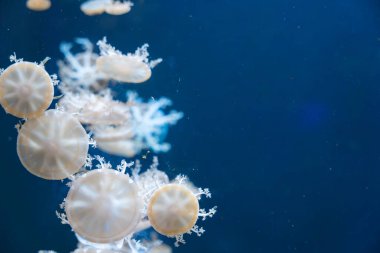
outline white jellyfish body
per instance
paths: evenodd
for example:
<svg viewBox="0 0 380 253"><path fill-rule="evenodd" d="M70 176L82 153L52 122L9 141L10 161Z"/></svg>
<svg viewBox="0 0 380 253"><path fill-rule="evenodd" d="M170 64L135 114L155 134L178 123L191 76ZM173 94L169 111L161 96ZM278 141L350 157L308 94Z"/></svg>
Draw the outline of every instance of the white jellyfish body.
<svg viewBox="0 0 380 253"><path fill-rule="evenodd" d="M155 191L155 192L151 198L148 208L148 216L153 228L160 233L167 236L174 236L183 234L190 231L195 224L198 218L199 206L198 200L193 192L189 190L186 186L177 184L168 184Z"/></svg>
<svg viewBox="0 0 380 253"><path fill-rule="evenodd" d="M107 4L105 7L104 11L108 14L113 15L122 15L128 13L133 5L133 3L129 1L122 2L120 1L114 1L110 4Z"/></svg>
<svg viewBox="0 0 380 253"><path fill-rule="evenodd" d="M91 242L100 243L107 243L116 241L122 239L134 230L141 218L141 208L142 204L138 194L137 187L128 176L117 171L109 169L97 169L84 174L73 182L65 202L65 210L68 221L74 231L81 237Z"/></svg>
<svg viewBox="0 0 380 253"><path fill-rule="evenodd" d="M81 11L90 16L103 14L105 10L105 6L112 3L112 0L91 0L84 2L80 7Z"/></svg>
<svg viewBox="0 0 380 253"><path fill-rule="evenodd" d="M120 251L116 251L107 249L101 249L90 247L82 247L84 248L79 248L72 252L75 253L120 253Z"/></svg>
<svg viewBox="0 0 380 253"><path fill-rule="evenodd" d="M104 90L104 92L98 94L94 94L86 90L82 90L76 93L66 91L64 96L60 99L59 104L63 111L73 114L81 123L86 124L92 124L101 126L111 124L115 125L124 124L130 117L129 108L119 101L113 100L109 90Z"/></svg>
<svg viewBox="0 0 380 253"><path fill-rule="evenodd" d="M147 148L151 149L155 152L167 152L170 148L170 143L163 143L163 138L169 125L175 125L179 119L183 118L183 113L174 111L172 111L166 114L162 110L172 104L171 100L165 98L161 98L157 100L153 99L146 103L142 103L138 101L133 102L136 96L132 93L128 94L131 104L131 121L135 134L135 139L137 143L142 143L143 148Z"/></svg>
<svg viewBox="0 0 380 253"><path fill-rule="evenodd" d="M134 140L134 132L128 123L130 119L125 121L122 125L93 125L89 128L93 134L99 149L107 153L119 156L126 157L132 157L141 151L141 145Z"/></svg>
<svg viewBox="0 0 380 253"><path fill-rule="evenodd" d="M105 0L89 0L81 5L80 8L85 14L91 16L95 15L99 15L105 12L108 14L113 15L120 15L128 13L133 5L133 3L129 1L125 1Z"/></svg>
<svg viewBox="0 0 380 253"><path fill-rule="evenodd" d="M26 4L27 8L31 9L29 10L40 11L44 11L50 8L51 7L51 3L50 0L28 0Z"/></svg>
<svg viewBox="0 0 380 253"><path fill-rule="evenodd" d="M26 169L31 173L45 179L58 180L66 178L79 171L81 167L85 164L88 151L89 141L87 133L78 120L73 117L69 114L56 110L49 110L39 117L27 121L20 129L17 140L17 152L21 162Z"/></svg>
<svg viewBox="0 0 380 253"><path fill-rule="evenodd" d="M65 58L63 61L58 61L59 71L60 77L62 81L61 88L62 91L76 91L81 88L91 88L95 90L99 90L105 86L107 79L104 74L96 70L96 59L100 56L93 52L93 45L88 39L84 38L78 38L74 41L82 47L83 51L78 53L74 55L71 51L73 44L69 43L61 43L60 47L60 51L64 54Z"/></svg>
<svg viewBox="0 0 380 253"><path fill-rule="evenodd" d="M0 76L0 102L5 111L17 117L24 118L32 118L41 115L50 105L53 99L54 90L53 85L53 81L42 65L30 62L19 61L11 65L7 68L4 71Z"/></svg>
<svg viewBox="0 0 380 253"><path fill-rule="evenodd" d="M103 73L111 79L121 82L132 83L139 83L143 82L147 80L151 77L151 68L155 67L159 63L163 60L161 59L157 59L153 61L149 61L148 58L149 54L147 50L149 44L144 44L142 47L137 49L134 54L128 53L126 56L117 50L109 44L107 42L106 37L102 40L98 41L97 46L98 44L101 54L101 55L96 61L96 66L99 71Z"/></svg>
<svg viewBox="0 0 380 253"><path fill-rule="evenodd" d="M106 74L114 80L121 82L132 83L141 83L147 81L151 76L151 71L150 67L138 58L134 56L130 57L122 55L115 55L111 56L101 56L97 59L96 64L99 71Z"/></svg>

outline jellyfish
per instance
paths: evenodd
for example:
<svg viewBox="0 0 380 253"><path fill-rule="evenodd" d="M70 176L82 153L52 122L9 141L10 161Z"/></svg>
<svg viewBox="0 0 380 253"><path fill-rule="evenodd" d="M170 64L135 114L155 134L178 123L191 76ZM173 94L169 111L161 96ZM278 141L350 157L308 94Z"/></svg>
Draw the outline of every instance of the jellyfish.
<svg viewBox="0 0 380 253"><path fill-rule="evenodd" d="M44 63L50 58L47 58L39 64L16 59L14 55L10 57L14 63L4 70L0 75L0 103L6 112L20 118L33 118L42 114L50 105L53 99L54 89L53 85L57 82L55 76L49 76L49 75L44 68Z"/></svg>
<svg viewBox="0 0 380 253"><path fill-rule="evenodd" d="M100 56L93 52L93 45L88 39L84 38L78 38L74 41L80 45L83 51L78 53L74 55L71 51L73 44L69 43L61 43L60 47L60 51L64 54L65 58L63 61L58 61L59 73L60 77L62 81L60 88L63 92L67 91L76 91L80 89L92 89L96 91L100 90L106 86L108 80L104 74L96 70L96 59Z"/></svg>
<svg viewBox="0 0 380 253"><path fill-rule="evenodd" d="M199 236L203 234L206 231L202 228L195 224L200 216L203 220L207 217L212 217L216 212L216 207L211 208L207 213L205 209L199 209L199 201L202 195L206 195L206 197L211 197L211 194L208 189L196 188L189 182L187 182L187 178L183 176L178 176L173 182L159 187L152 195L148 204L147 210L147 214L149 221L154 229L161 234L170 237L175 237L176 241L175 245L179 246L180 243L184 243L183 234L195 232Z"/></svg>
<svg viewBox="0 0 380 253"><path fill-rule="evenodd" d="M131 101L131 125L132 123L135 134L135 141L138 143L143 143L145 147L157 152L167 152L170 148L170 143L163 143L163 139L167 131L168 125L175 125L179 119L183 118L183 113L175 111L172 111L166 114L162 110L172 104L171 100L165 98L161 98L157 100L153 99L146 103L139 102L134 93L130 92L128 95L128 101Z"/></svg>
<svg viewBox="0 0 380 253"><path fill-rule="evenodd" d="M22 164L29 172L41 178L53 180L60 180L66 178L79 171L81 167L85 164L87 156L89 144L89 139L87 133L78 120L69 114L58 110L48 110L41 116L27 121L19 130L17 141L17 153Z"/></svg>
<svg viewBox="0 0 380 253"><path fill-rule="evenodd" d="M133 3L129 1L124 2L118 1L114 1L110 4L107 4L105 7L105 11L107 14L116 15L122 15L128 13L133 5Z"/></svg>
<svg viewBox="0 0 380 253"><path fill-rule="evenodd" d="M50 0L28 0L26 4L27 8L31 9L29 10L40 11L44 11L50 8L51 7L51 3Z"/></svg>
<svg viewBox="0 0 380 253"><path fill-rule="evenodd" d="M199 209L199 204L195 195L185 185L169 184L162 187L155 192L150 201L148 212L149 220L156 231L164 235L173 236L183 234L190 231L197 221Z"/></svg>
<svg viewBox="0 0 380 253"><path fill-rule="evenodd" d="M61 207L64 209L64 213L55 212L63 224L70 224L79 239L81 247L100 247L104 249L117 249L121 252L156 252L154 248L162 243L153 235L150 240L137 241L133 239L134 234L152 227L158 232L169 237L175 237L177 240L175 244L184 243L183 233L195 233L199 236L205 231L202 227L198 227L196 223L199 218L203 220L214 215L216 211L216 206L207 211L199 207L199 201L203 195L210 198L211 194L208 189L196 188L185 176L179 175L171 182L165 172L158 170L158 160L155 156L149 169L141 174L141 165L139 161L128 163L124 160L114 170L110 163L106 163L103 157L97 155L88 157L83 174L78 173L71 177L70 190ZM162 247L163 252L170 252L168 247ZM127 172L127 168L131 170L130 176ZM95 167L93 161L99 162Z"/></svg>
<svg viewBox="0 0 380 253"><path fill-rule="evenodd" d="M124 157L133 157L141 151L143 143L139 143L134 140L134 135L133 130L126 122L124 125L116 126L112 125L96 126L91 126L90 129L94 135L98 148L106 153Z"/></svg>
<svg viewBox="0 0 380 253"><path fill-rule="evenodd" d="M98 44L101 54L101 56L97 58L96 62L96 66L99 71L103 73L111 79L121 82L132 83L141 83L147 80L151 77L151 69L153 68L163 60L161 58L151 61L148 60L149 54L147 50L148 48L148 44L144 44L141 48L137 48L134 54L129 53L126 55L122 54L119 50L117 50L109 44L108 45L105 36L102 40L98 41L97 46Z"/></svg>
<svg viewBox="0 0 380 253"><path fill-rule="evenodd" d="M147 103L142 102L134 92L128 92L128 101L126 105L129 109L128 119L123 124L117 125L91 125L90 127L99 148L104 151L110 154L128 157L131 157L139 153L144 149L149 149L155 152L167 152L170 148L170 144L163 142L165 136L169 125L174 125L178 120L182 118L183 114L175 111L166 114L161 110L170 105L171 101L165 98L161 98L157 100L152 100Z"/></svg>
<svg viewBox="0 0 380 253"><path fill-rule="evenodd" d="M91 0L84 2L80 7L81 11L90 16L97 15L104 13L106 4L107 5L112 4L112 0Z"/></svg>
<svg viewBox="0 0 380 253"><path fill-rule="evenodd" d="M88 241L96 243L108 243L120 240L133 232L141 218L141 214L140 210L142 204L138 194L138 189L129 176L108 168L101 168L89 172L76 179L71 186L65 202L65 210L68 221L74 231L81 237Z"/></svg>
<svg viewBox="0 0 380 253"><path fill-rule="evenodd" d="M81 247L83 248L79 248L72 252L75 253L119 253L122 251L116 251L108 249L100 249L92 247Z"/></svg>
<svg viewBox="0 0 380 253"><path fill-rule="evenodd" d="M76 93L72 92L65 92L63 97L59 100L58 105L63 111L73 114L81 123L86 124L101 125L99 126L108 125L117 125L124 124L130 117L130 110L124 103L117 101L112 98L110 90L107 89L97 94L92 93L87 90L82 90Z"/></svg>

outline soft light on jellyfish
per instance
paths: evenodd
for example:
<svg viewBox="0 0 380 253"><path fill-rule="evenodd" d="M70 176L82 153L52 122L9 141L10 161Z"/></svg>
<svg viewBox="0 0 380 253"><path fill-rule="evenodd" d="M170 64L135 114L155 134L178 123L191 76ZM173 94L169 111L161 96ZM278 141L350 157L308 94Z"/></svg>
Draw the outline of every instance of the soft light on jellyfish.
<svg viewBox="0 0 380 253"><path fill-rule="evenodd" d="M203 221L208 217L212 217L216 212L216 206L207 211L199 208L199 201L202 195L204 195L209 198L212 196L208 189L196 188L189 182L187 182L187 178L183 176L179 176L171 183L159 186L151 196L147 205L147 215L150 223L157 232L168 237L175 237L176 241L175 245L179 246L180 243L184 243L183 234L192 232L200 236L206 231L203 228L196 225L198 218L202 218Z"/></svg>
<svg viewBox="0 0 380 253"><path fill-rule="evenodd" d="M142 202L140 198L136 184L127 175L112 169L95 169L81 176L73 182L65 202L65 210L67 217L69 223L76 234L83 239L93 243L111 243L122 239L133 232L141 218L141 212Z"/></svg>
<svg viewBox="0 0 380 253"><path fill-rule="evenodd" d="M17 117L24 118L32 118L41 115L50 105L53 99L54 90L53 85L56 81L52 79L43 67L43 63L39 64L23 61L16 60L16 62L4 70L0 77L0 102L5 111Z"/></svg>
<svg viewBox="0 0 380 253"><path fill-rule="evenodd" d="M166 152L170 150L171 144L163 142L169 125L175 125L177 121L183 117L183 113L175 111L171 111L165 114L164 109L172 104L171 100L167 99L168 98L153 99L146 103L141 102L134 93L130 92L128 94L128 102L131 101L131 121L135 135L135 141L138 143L144 143L144 148L148 148L156 152Z"/></svg>
<svg viewBox="0 0 380 253"><path fill-rule="evenodd" d="M140 146L132 140L123 140L105 141L96 139L97 147L104 152L114 155L124 157L131 158L138 154L141 150L142 149L138 147Z"/></svg>
<svg viewBox="0 0 380 253"><path fill-rule="evenodd" d="M81 11L90 16L97 15L104 13L106 4L107 5L112 4L112 0L91 0L84 2L80 7Z"/></svg>
<svg viewBox="0 0 380 253"><path fill-rule="evenodd" d="M129 109L124 103L117 101L112 98L110 90L107 89L98 94L94 94L87 90L84 89L76 93L70 92L65 92L63 97L59 101L59 106L64 112L72 113L82 124L98 125L102 126L111 124L116 125L124 124L129 118Z"/></svg>
<svg viewBox="0 0 380 253"><path fill-rule="evenodd" d="M109 44L107 42L106 37L102 40L98 41L97 46L98 44L101 54L101 56L97 59L96 66L98 70L106 75L111 79L121 82L132 83L139 83L143 82L147 80L151 77L151 69L161 62L163 60L161 58L151 61L148 60L149 53L147 52L148 44L144 44L142 47L137 49L134 54L128 53L126 56L117 50Z"/></svg>
<svg viewBox="0 0 380 253"><path fill-rule="evenodd" d="M117 251L106 249L101 249L90 247L81 247L83 248L79 248L72 252L73 253L122 253L121 251ZM127 253L126 251L125 253Z"/></svg>
<svg viewBox="0 0 380 253"><path fill-rule="evenodd" d="M122 125L117 126L111 125L107 125L91 126L90 128L93 134L97 144L97 147L104 152L114 155L126 157L133 157L141 151L143 143L139 143L134 140L134 134L133 130L127 122Z"/></svg>
<svg viewBox="0 0 380 253"><path fill-rule="evenodd" d="M85 164L88 152L89 140L87 133L78 120L69 114L56 110L50 110L45 112L42 116L27 121L22 126L19 132L17 140L17 152L21 162L26 169L31 173L45 179L58 180L66 178L79 171L81 167Z"/></svg>
<svg viewBox="0 0 380 253"><path fill-rule="evenodd" d="M107 14L114 15L122 15L128 13L133 5L133 3L129 1L124 2L118 1L114 1L110 4L107 4L105 7L105 11Z"/></svg>
<svg viewBox="0 0 380 253"><path fill-rule="evenodd" d="M51 7L51 3L50 0L28 0L26 4L27 8L34 11L43 11L47 10Z"/></svg>
<svg viewBox="0 0 380 253"><path fill-rule="evenodd" d="M175 236L189 232L196 222L198 218L199 208L198 200L191 190L186 187L187 186L176 184L168 184L155 191L148 206L148 216L153 228L160 233L167 236Z"/></svg>
<svg viewBox="0 0 380 253"><path fill-rule="evenodd" d="M98 91L105 87L108 81L105 76L96 69L96 60L99 55L93 52L93 45L88 39L84 38L78 38L74 41L81 46L82 51L78 53L74 54L71 51L73 44L69 43L61 43L60 47L60 51L64 54L65 58L63 61L58 61L59 73L60 77L62 81L60 88L64 94L67 91L76 91L82 89L92 89Z"/></svg>

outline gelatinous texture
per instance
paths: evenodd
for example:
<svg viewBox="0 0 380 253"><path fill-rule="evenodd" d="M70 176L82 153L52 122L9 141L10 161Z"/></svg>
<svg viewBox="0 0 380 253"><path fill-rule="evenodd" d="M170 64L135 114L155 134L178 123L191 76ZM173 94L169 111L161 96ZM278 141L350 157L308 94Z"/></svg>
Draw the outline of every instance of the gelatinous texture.
<svg viewBox="0 0 380 253"><path fill-rule="evenodd" d="M43 11L49 9L51 7L51 3L50 0L28 0L26 4L27 8L31 9L29 10L39 11Z"/></svg>
<svg viewBox="0 0 380 253"><path fill-rule="evenodd" d="M98 44L101 54L101 55L96 61L96 65L98 70L103 73L107 76L112 79L120 82L135 83L139 83L143 82L147 80L151 77L151 68L152 68L162 61L162 59L157 59L153 61L149 61L148 58L149 54L147 50L149 44L144 44L142 47L137 49L134 54L128 53L126 56L117 50L109 44L107 44L106 38L102 39L104 40L98 41L97 46Z"/></svg>
<svg viewBox="0 0 380 253"><path fill-rule="evenodd" d="M133 156L144 149L150 149L156 152L167 152L170 148L170 144L165 142L164 141L169 125L175 125L184 115L180 112L172 111L168 113L163 112L165 108L171 105L171 101L167 98L153 99L145 103L138 98L136 93L130 92L128 94L128 101L125 105L129 112L128 114L128 119L122 124L116 126L92 125L89 129L94 133L94 137L97 142L100 149L110 154L119 155L129 157Z"/></svg>
<svg viewBox="0 0 380 253"><path fill-rule="evenodd" d="M122 55L114 55L110 56L101 56L97 59L96 63L98 70L106 74L114 80L121 82L134 83L141 83L147 81L151 76L151 70L148 65L143 62L137 57L130 57Z"/></svg>
<svg viewBox="0 0 380 253"><path fill-rule="evenodd" d="M112 0L91 0L84 2L80 7L80 8L85 14L90 16L103 14L105 10L105 6L112 3Z"/></svg>
<svg viewBox="0 0 380 253"><path fill-rule="evenodd" d="M49 75L43 67L43 66L30 62L24 62L20 61L13 64L4 70L4 71L0 76L0 102L6 112L21 118L32 118L40 115L48 108L52 101L54 92L53 83Z"/></svg>
<svg viewBox="0 0 380 253"><path fill-rule="evenodd" d="M136 96L131 93L130 92L128 100L131 105L131 115L134 133L135 133L135 143L143 143L143 148L147 148L152 150L155 152L166 152L170 150L171 144L163 142L169 125L175 125L179 119L183 118L183 113L175 111L171 111L165 114L164 109L172 104L171 100L167 99L168 98L153 99L146 103L139 103L138 99L134 100Z"/></svg>
<svg viewBox="0 0 380 253"><path fill-rule="evenodd" d="M101 249L90 247L82 247L84 248L79 248L72 252L75 253L121 253L121 251L117 251L106 249ZM122 253L124 253L123 251Z"/></svg>
<svg viewBox="0 0 380 253"><path fill-rule="evenodd" d="M138 195L138 191L137 187L128 176L117 171L109 169L98 169L89 172L80 177L73 182L65 202L65 210L69 223L74 231L80 236L89 241L99 243L106 243L116 241L122 239L134 230L141 218L141 210L142 203Z"/></svg>
<svg viewBox="0 0 380 253"><path fill-rule="evenodd" d="M106 141L102 141L102 140L98 138L96 139L97 147L104 152L115 155L125 157L129 157L127 158L134 157L141 149L131 140L122 140Z"/></svg>
<svg viewBox="0 0 380 253"><path fill-rule="evenodd" d="M107 14L114 15L122 15L128 13L133 5L133 3L129 1L124 2L118 1L113 1L113 3L105 6L105 11Z"/></svg>
<svg viewBox="0 0 380 253"><path fill-rule="evenodd" d="M82 51L74 55L71 50L74 45L71 43L61 43L60 47L60 51L64 54L65 58L63 61L58 61L59 71L60 77L62 82L60 88L63 92L67 91L76 91L81 88L90 88L95 90L99 90L106 86L108 80L107 79L104 74L96 70L96 60L99 55L93 52L93 45L88 39L84 38L78 38L74 41L81 46Z"/></svg>
<svg viewBox="0 0 380 253"><path fill-rule="evenodd" d="M69 114L56 110L49 110L39 117L34 119L29 120L20 128L17 143L17 152L21 162L26 169L33 174L42 178L56 180L66 178L79 171L85 163L88 151L89 142L87 133L78 120Z"/></svg>
<svg viewBox="0 0 380 253"><path fill-rule="evenodd" d="M114 125L123 124L129 119L129 108L123 103L112 99L111 95L109 90L96 94L90 92L86 90L83 90L75 93L73 92L65 92L63 97L59 100L59 105L65 112L72 113L81 123L86 124L106 125L110 124Z"/></svg>
<svg viewBox="0 0 380 253"><path fill-rule="evenodd" d="M148 206L148 216L153 228L158 232L164 235L171 236L181 235L182 234L190 231L197 221L199 209L199 205L197 197L186 186L177 184L168 184L155 191Z"/></svg>
<svg viewBox="0 0 380 253"><path fill-rule="evenodd" d="M105 0L89 0L81 5L80 9L87 15L91 16L95 15L99 15L105 12L108 14L113 15L120 15L128 13L133 5L133 3L129 1L125 1Z"/></svg>

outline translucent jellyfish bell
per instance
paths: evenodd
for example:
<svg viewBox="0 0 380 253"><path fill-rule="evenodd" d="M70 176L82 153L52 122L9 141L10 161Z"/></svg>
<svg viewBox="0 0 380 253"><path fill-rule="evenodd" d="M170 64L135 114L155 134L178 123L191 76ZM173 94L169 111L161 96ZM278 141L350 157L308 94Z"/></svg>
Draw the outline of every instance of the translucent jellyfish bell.
<svg viewBox="0 0 380 253"><path fill-rule="evenodd" d="M98 169L89 172L80 177L73 182L65 202L65 209L68 221L74 231L81 237L91 242L98 243L110 243L121 239L133 232L141 218L141 213L142 201L138 194L137 186L133 182L128 175L119 172L111 169Z"/></svg>
<svg viewBox="0 0 380 253"><path fill-rule="evenodd" d="M133 5L133 3L129 1L123 2L119 1L115 1L111 3L113 4L109 4L105 6L105 11L107 14L114 15L122 15L128 13Z"/></svg>
<svg viewBox="0 0 380 253"><path fill-rule="evenodd" d="M17 140L17 152L21 162L26 169L31 173L42 178L47 179L58 180L66 178L79 171L86 161L88 151L89 141L87 133L78 120L69 114L56 110L49 110L43 115L37 118L29 120L21 127Z"/></svg>
<svg viewBox="0 0 380 253"><path fill-rule="evenodd" d="M40 115L48 108L52 101L54 92L53 81L42 65L30 62L19 61L7 67L0 76L0 102L6 112L21 118L32 118Z"/></svg>
<svg viewBox="0 0 380 253"><path fill-rule="evenodd" d="M105 90L101 93L97 94L93 94L87 90L83 90L77 93L69 92L66 91L64 96L59 100L59 106L66 112L72 113L81 123L86 124L105 125L110 124L114 124L116 125L125 123L129 118L129 109L122 103L118 101L112 99L111 95L110 90Z"/></svg>
<svg viewBox="0 0 380 253"><path fill-rule="evenodd" d="M107 249L100 249L89 247L85 247L83 248L79 248L72 252L75 253L118 253L121 251L115 251Z"/></svg>
<svg viewBox="0 0 380 253"><path fill-rule="evenodd" d="M149 62L148 58L149 54L147 50L149 44L144 44L142 47L137 49L134 54L128 53L126 56L117 50L109 44L107 44L106 38L102 39L104 40L98 41L97 46L98 44L101 54L101 56L97 59L96 64L97 69L112 79L120 82L135 83L139 83L143 82L147 80L151 77L151 68L155 67L159 63L163 60L162 59L158 59Z"/></svg>
<svg viewBox="0 0 380 253"><path fill-rule="evenodd" d="M157 189L152 196L148 206L148 217L154 229L161 234L168 236L174 236L183 234L190 231L198 219L199 207L198 199L187 186L176 184L169 184Z"/></svg>
<svg viewBox="0 0 380 253"><path fill-rule="evenodd" d="M126 123L123 125L116 126L112 125L104 125L94 126L90 127L90 128L94 135L98 148L103 151L110 154L126 157L132 157L136 155L142 149L141 144L137 142L133 139L134 135L133 129L129 126L130 125Z"/></svg>
<svg viewBox="0 0 380 253"><path fill-rule="evenodd" d="M111 4L112 2L112 0L91 0L84 2L80 7L80 8L85 14L90 16L103 14L105 10L105 6Z"/></svg>
<svg viewBox="0 0 380 253"><path fill-rule="evenodd" d="M50 0L28 0L26 4L27 8L31 9L29 10L39 11L43 11L49 9L51 7L51 3Z"/></svg>

